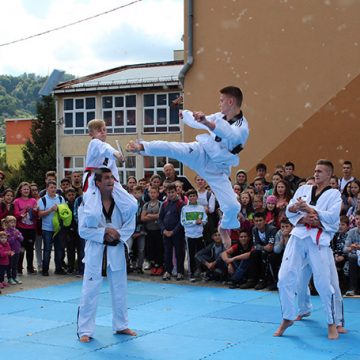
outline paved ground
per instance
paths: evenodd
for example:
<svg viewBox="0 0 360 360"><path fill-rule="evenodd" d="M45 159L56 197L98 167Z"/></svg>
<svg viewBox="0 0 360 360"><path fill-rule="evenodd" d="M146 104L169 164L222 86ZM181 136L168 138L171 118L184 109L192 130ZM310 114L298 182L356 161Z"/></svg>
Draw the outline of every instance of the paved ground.
<svg viewBox="0 0 360 360"><path fill-rule="evenodd" d="M195 286L185 283L181 285L156 281L147 277L147 281L129 281L128 292L128 301L130 326L140 334L135 338L126 336L113 335L111 327L111 305L108 285L105 280L100 298L96 321L97 326L93 341L87 345L79 343L76 336L76 316L81 287L81 280L74 277L58 276L24 276L24 290L15 292L21 288L13 286L10 293L0 295L0 351L1 359L27 360L43 358L47 360L80 359L88 360L97 359L151 359L182 360L209 359L213 360L238 358L261 359L282 359L297 358L323 360L351 360L360 359L359 343L360 339L360 299L345 299L345 310L349 332L336 341L327 340L323 314L318 296L313 298L314 310L311 317L289 329L284 337L275 339L272 335L281 318L279 302L277 293L225 289L221 287ZM52 282L64 282L59 285L51 285ZM26 290L31 285L32 289Z"/></svg>

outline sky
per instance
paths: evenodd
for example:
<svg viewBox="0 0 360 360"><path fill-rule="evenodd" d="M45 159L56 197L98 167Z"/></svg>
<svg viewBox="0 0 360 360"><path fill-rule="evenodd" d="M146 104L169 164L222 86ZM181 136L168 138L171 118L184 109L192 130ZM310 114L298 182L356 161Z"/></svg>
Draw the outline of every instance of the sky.
<svg viewBox="0 0 360 360"><path fill-rule="evenodd" d="M76 76L83 76L123 65L147 62L173 60L173 50L183 49L182 37L184 28L183 21L183 0L143 0L124 8L82 23L21 42L5 46L0 46L0 74L15 75L26 73L33 73L44 76L49 75L53 69L63 70ZM135 0L0 0L0 45L9 42L33 35L89 17L115 8L130 3Z"/></svg>

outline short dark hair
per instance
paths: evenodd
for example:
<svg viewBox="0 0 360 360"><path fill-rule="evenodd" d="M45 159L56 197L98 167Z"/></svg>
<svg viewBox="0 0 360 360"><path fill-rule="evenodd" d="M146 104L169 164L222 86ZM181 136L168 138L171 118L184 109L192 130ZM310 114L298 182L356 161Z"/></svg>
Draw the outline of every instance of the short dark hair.
<svg viewBox="0 0 360 360"><path fill-rule="evenodd" d="M243 94L240 88L238 87L232 86L229 86L222 88L220 91L221 94L229 96L234 97L236 101L236 105L240 107L241 107L243 99Z"/></svg>
<svg viewBox="0 0 360 360"><path fill-rule="evenodd" d="M262 217L260 218L266 219L266 215L265 212L255 212L253 216L255 220L255 218L257 218Z"/></svg>
<svg viewBox="0 0 360 360"><path fill-rule="evenodd" d="M133 189L133 191L139 191L143 192L144 190L142 186L138 185L136 185Z"/></svg>
<svg viewBox="0 0 360 360"><path fill-rule="evenodd" d="M175 190L176 192L176 186L174 182L169 182L171 183L166 184L165 189L165 191Z"/></svg>
<svg viewBox="0 0 360 360"><path fill-rule="evenodd" d="M196 190L194 189L190 189L186 192L186 196L189 197L190 195L194 195L198 196L198 194Z"/></svg>
<svg viewBox="0 0 360 360"><path fill-rule="evenodd" d="M52 180L50 180L46 182L46 188L50 187L49 186L49 185L53 185L57 186L56 182Z"/></svg>
<svg viewBox="0 0 360 360"><path fill-rule="evenodd" d="M343 163L343 165L350 165L352 168L352 162L348 160L345 160Z"/></svg>
<svg viewBox="0 0 360 360"><path fill-rule="evenodd" d="M360 216L360 210L357 210L355 214L355 215Z"/></svg>
<svg viewBox="0 0 360 360"><path fill-rule="evenodd" d="M256 166L256 171L261 170L259 169L267 171L267 166L263 163L258 163Z"/></svg>
<svg viewBox="0 0 360 360"><path fill-rule="evenodd" d="M57 176L55 171L50 171L52 170L48 171L47 171L45 175L45 178L48 178L49 176L57 178L55 177Z"/></svg>
<svg viewBox="0 0 360 360"><path fill-rule="evenodd" d="M94 182L97 183L95 182L100 182L102 181L102 177L104 173L111 173L111 170L107 168L97 168L94 172Z"/></svg>
<svg viewBox="0 0 360 360"><path fill-rule="evenodd" d="M317 165L321 165L326 166L331 169L331 174L333 173L334 169L333 163L329 160L325 159L319 159L316 164Z"/></svg>
<svg viewBox="0 0 360 360"><path fill-rule="evenodd" d="M285 167L290 167L291 166L294 171L295 169L295 164L293 162L289 161L285 163Z"/></svg>
<svg viewBox="0 0 360 360"><path fill-rule="evenodd" d="M280 224L287 224L292 225L288 218L287 217L283 217L280 222Z"/></svg>
<svg viewBox="0 0 360 360"><path fill-rule="evenodd" d="M70 187L70 188L65 191L65 194L71 193L75 193L76 195L76 190L75 189Z"/></svg>
<svg viewBox="0 0 360 360"><path fill-rule="evenodd" d="M67 183L65 182L71 183L71 180L68 178L63 178L62 180L61 178L60 184Z"/></svg>

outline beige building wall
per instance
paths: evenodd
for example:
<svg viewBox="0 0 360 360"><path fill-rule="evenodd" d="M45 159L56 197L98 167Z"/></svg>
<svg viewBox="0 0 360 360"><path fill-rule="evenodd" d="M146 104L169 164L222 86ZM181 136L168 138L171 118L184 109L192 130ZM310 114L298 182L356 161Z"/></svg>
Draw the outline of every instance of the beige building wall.
<svg viewBox="0 0 360 360"><path fill-rule="evenodd" d="M194 63L185 78L184 99L186 108L201 110L209 113L218 111L218 89L228 85L240 86L244 94L243 111L249 122L251 134L246 147L241 154L241 167L250 170L250 176L254 176L254 166L259 162L265 161L271 173L275 164L291 160L296 163L300 175L312 174L314 161L321 157L330 158L335 164L338 175L343 158L353 160L355 170L360 177L360 159L357 155L358 144L360 104L360 82L359 78L360 50L360 1L346 0L313 1L309 0L268 0L264 1L244 0L196 0L194 4ZM185 132L185 141L193 141L196 131L190 130ZM187 47L187 10L185 6L185 62ZM187 170L187 174L191 179L193 174Z"/></svg>

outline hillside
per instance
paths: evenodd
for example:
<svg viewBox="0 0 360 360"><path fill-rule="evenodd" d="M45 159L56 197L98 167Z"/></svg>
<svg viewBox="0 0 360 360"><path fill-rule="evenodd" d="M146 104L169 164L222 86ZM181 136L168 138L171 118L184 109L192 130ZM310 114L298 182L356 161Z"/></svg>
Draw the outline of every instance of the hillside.
<svg viewBox="0 0 360 360"><path fill-rule="evenodd" d="M32 117L36 115L36 103L39 98L38 92L46 81L47 77L24 73L20 76L0 75L0 126L1 138L4 134L4 118L25 117ZM74 78L74 75L65 74L65 80L69 80Z"/></svg>

